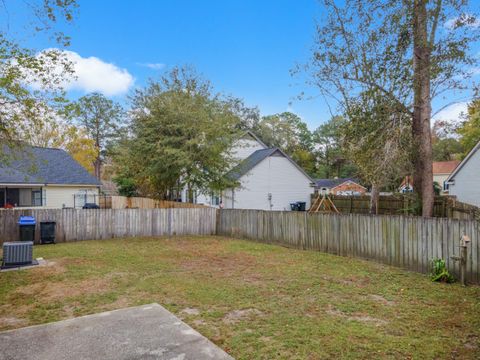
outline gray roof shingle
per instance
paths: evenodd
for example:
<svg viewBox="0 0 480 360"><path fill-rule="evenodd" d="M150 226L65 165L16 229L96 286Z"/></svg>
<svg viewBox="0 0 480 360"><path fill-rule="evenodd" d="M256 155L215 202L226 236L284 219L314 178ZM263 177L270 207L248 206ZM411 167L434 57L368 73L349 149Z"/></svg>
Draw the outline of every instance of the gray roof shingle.
<svg viewBox="0 0 480 360"><path fill-rule="evenodd" d="M7 160L0 163L0 183L6 183L19 184L23 183L34 184L51 184L74 185L101 185L101 183L67 153L63 150L59 149L25 146L20 149L12 150L4 146L3 151L6 155Z"/></svg>
<svg viewBox="0 0 480 360"><path fill-rule="evenodd" d="M248 157L242 161L240 163L227 173L227 177L235 181L239 180L242 176L246 174L258 164L266 158L270 156L277 151L280 151L276 148L268 148L266 149L262 149L258 150L253 153Z"/></svg>
<svg viewBox="0 0 480 360"><path fill-rule="evenodd" d="M351 181L357 183L359 183L358 179L354 178L339 178L335 179L315 179L315 187L318 188L332 188L343 183L347 181Z"/></svg>

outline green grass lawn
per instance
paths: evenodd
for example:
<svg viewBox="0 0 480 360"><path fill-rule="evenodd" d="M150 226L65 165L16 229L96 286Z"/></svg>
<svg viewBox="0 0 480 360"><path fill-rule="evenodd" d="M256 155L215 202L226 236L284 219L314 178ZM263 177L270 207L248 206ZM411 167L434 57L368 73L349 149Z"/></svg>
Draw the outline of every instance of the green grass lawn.
<svg viewBox="0 0 480 360"><path fill-rule="evenodd" d="M434 283L426 276L366 261L218 237L175 237L171 238L144 238L89 241L35 247L34 255L48 260L50 265L26 270L0 273L0 329L4 330L124 307L156 302L164 306L238 359L320 359L324 358L369 359L379 358L450 359L480 358L480 286L466 287Z"/></svg>

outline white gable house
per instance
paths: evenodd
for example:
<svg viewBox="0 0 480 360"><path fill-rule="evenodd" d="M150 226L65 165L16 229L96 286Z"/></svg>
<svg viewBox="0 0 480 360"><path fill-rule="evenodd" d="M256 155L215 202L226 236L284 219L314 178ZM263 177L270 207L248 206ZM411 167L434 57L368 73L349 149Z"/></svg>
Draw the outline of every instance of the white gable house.
<svg viewBox="0 0 480 360"><path fill-rule="evenodd" d="M203 203L208 205L219 206L221 202L224 208L230 209L290 210L290 203L305 202L307 210L310 205L310 197L313 191L314 182L294 161L278 148L269 148L251 132L247 132L243 137L236 142L232 151L233 156L238 161L238 165L229 171L228 176L239 184L236 188L224 190L221 194L201 195L197 196L197 203Z"/></svg>
<svg viewBox="0 0 480 360"><path fill-rule="evenodd" d="M455 169L446 180L446 186L448 186L448 194L456 197L459 201L471 204L476 206L480 206L480 141L470 152L465 158Z"/></svg>
<svg viewBox="0 0 480 360"><path fill-rule="evenodd" d="M306 209L310 208L310 197L313 190L313 181L299 166L278 148L266 148L268 149L257 150L230 172L231 176L241 184L235 189L229 189L223 192L224 208L274 210L290 210L290 203L302 202L306 202Z"/></svg>

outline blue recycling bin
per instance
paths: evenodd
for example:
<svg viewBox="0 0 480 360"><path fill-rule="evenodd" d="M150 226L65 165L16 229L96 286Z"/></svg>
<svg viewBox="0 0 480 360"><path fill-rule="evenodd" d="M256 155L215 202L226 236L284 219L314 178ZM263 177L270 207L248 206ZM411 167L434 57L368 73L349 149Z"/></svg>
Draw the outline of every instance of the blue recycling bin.
<svg viewBox="0 0 480 360"><path fill-rule="evenodd" d="M35 232L36 220L34 217L30 216L20 216L20 218L18 222L20 234L20 241L32 241L33 243L35 236Z"/></svg>

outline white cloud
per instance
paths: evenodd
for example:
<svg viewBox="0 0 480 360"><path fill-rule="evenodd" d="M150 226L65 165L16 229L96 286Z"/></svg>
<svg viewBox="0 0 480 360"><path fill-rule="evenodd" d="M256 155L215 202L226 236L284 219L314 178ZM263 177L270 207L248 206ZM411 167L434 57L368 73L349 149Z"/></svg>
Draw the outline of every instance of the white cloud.
<svg viewBox="0 0 480 360"><path fill-rule="evenodd" d="M474 16L470 14L462 14L464 15L447 20L444 25L445 27L446 28L450 30L454 29L457 23L463 23L465 27L476 28L480 26L480 20Z"/></svg>
<svg viewBox="0 0 480 360"><path fill-rule="evenodd" d="M166 65L162 63L137 63L138 65L149 68L155 70L159 70L163 69Z"/></svg>
<svg viewBox="0 0 480 360"><path fill-rule="evenodd" d="M451 122L457 122L461 120L461 117L462 113L465 114L467 113L468 102L460 102L451 105L434 115L433 119L434 121L439 120L441 120Z"/></svg>
<svg viewBox="0 0 480 360"><path fill-rule="evenodd" d="M89 92L97 91L102 93L107 96L119 95L127 92L134 81L133 77L126 69L120 68L113 64L105 62L96 57L83 58L78 54L72 51L64 51L66 56L74 65L76 79L65 84L65 89L74 89Z"/></svg>
<svg viewBox="0 0 480 360"><path fill-rule="evenodd" d="M78 90L86 93L91 92L100 92L107 96L121 95L127 92L134 82L134 77L125 69L119 67L112 63L108 63L96 57L84 57L73 51L58 50L64 57L64 58L73 64L74 75L64 75L60 86L67 90ZM33 80L32 86L36 88L42 87ZM59 66L58 73L62 71ZM53 49L47 49L46 51ZM41 56L41 52L38 56Z"/></svg>

